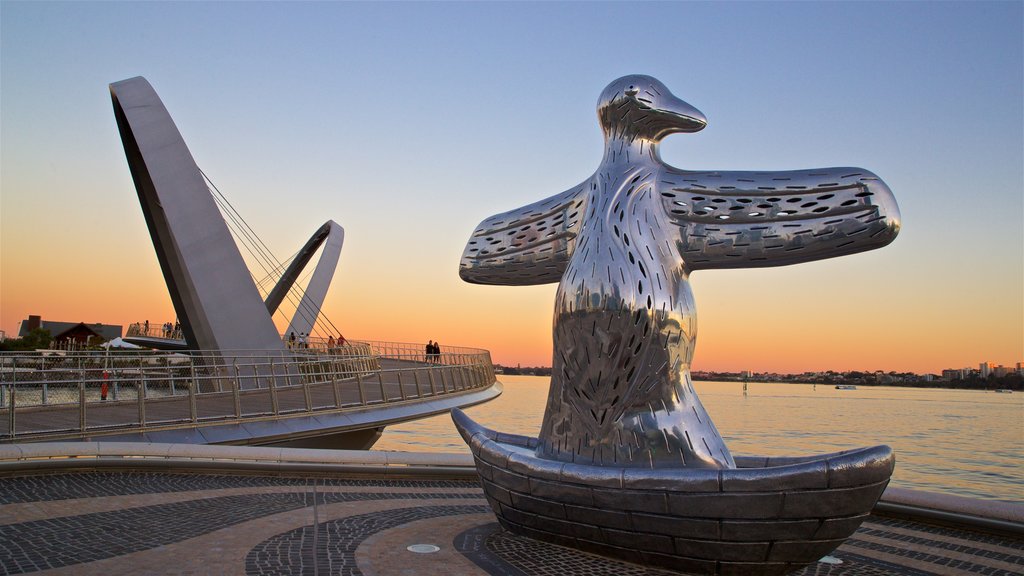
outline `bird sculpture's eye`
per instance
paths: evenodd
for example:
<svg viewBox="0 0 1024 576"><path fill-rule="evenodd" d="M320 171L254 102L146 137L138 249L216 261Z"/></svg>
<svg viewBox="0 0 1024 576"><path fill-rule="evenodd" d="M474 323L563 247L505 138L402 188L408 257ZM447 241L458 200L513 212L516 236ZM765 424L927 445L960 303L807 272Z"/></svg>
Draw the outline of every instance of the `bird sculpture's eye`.
<svg viewBox="0 0 1024 576"><path fill-rule="evenodd" d="M631 85L624 91L626 95L631 96L635 96L639 91L635 86Z"/></svg>

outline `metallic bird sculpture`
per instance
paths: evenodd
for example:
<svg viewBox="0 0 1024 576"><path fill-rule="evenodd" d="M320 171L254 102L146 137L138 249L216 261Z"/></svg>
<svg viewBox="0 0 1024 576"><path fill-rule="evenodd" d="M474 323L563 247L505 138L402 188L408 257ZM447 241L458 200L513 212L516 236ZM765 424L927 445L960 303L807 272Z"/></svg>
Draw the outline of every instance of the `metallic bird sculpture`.
<svg viewBox="0 0 1024 576"><path fill-rule="evenodd" d="M788 265L874 249L891 242L899 230L899 213L891 192L877 176L861 168L833 168L776 172L683 171L661 161L658 142L671 133L700 131L707 125L703 115L650 76L632 75L613 81L599 97L598 114L605 138L604 158L594 175L572 189L542 201L488 218L474 231L462 259L460 276L469 283L523 285L559 282L555 305L551 390L539 439L538 456L569 462L651 468L673 467L734 468L734 460L692 387L689 372L696 335L696 315L688 277L693 270Z"/></svg>
<svg viewBox="0 0 1024 576"><path fill-rule="evenodd" d="M779 172L684 171L665 164L658 155L658 144L667 134L699 131L707 124L701 112L673 96L663 84L649 76L628 76L612 82L599 97L598 113L605 138L604 158L594 175L570 190L522 208L487 218L473 233L462 259L460 274L465 281L486 284L524 285L559 282L555 304L551 387L539 438L501 433L479 425L458 409L452 411L455 425L472 450L484 492L502 527L523 535L654 566L701 574L785 574L834 551L864 521L888 484L896 459L887 445L803 457L735 457L731 454L693 389L689 373L696 335L695 306L687 278L693 270L786 265L865 251L890 243L899 230L899 213L891 192L875 174L859 168L833 168Z"/></svg>

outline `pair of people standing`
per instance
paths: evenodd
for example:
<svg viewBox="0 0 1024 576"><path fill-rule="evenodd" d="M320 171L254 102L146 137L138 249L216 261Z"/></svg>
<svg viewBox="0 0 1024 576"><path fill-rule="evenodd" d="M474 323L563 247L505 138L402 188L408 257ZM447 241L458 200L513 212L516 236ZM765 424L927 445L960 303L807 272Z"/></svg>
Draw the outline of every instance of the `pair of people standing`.
<svg viewBox="0 0 1024 576"><path fill-rule="evenodd" d="M436 343L429 339L425 349L426 353L426 361L436 363L439 361L440 354L441 352L439 343Z"/></svg>
<svg viewBox="0 0 1024 576"><path fill-rule="evenodd" d="M308 348L308 340L307 335L303 332L296 340L296 336L293 330L290 334L288 338L288 348L298 348L303 349Z"/></svg>

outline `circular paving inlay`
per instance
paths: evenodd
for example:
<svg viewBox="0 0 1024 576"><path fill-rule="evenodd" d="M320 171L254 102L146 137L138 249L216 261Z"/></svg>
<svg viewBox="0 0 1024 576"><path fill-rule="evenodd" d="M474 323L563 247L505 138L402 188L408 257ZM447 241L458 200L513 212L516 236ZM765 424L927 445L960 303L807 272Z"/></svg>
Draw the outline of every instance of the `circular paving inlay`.
<svg viewBox="0 0 1024 576"><path fill-rule="evenodd" d="M429 544L415 544L407 547L407 550L417 553L434 553L439 551L440 549L438 546Z"/></svg>

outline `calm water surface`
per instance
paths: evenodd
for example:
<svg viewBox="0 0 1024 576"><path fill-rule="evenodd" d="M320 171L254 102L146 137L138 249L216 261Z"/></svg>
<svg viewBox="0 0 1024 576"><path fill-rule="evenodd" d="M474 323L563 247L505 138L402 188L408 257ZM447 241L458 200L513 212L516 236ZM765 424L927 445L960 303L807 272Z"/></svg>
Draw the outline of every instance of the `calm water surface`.
<svg viewBox="0 0 1024 576"><path fill-rule="evenodd" d="M844 392L825 385L750 383L744 395L741 383L694 382L696 390L734 455L805 455L886 443L896 451L897 464L891 485L995 500L1024 501L1024 393L1004 394L983 391L866 387ZM497 399L466 410L476 421L499 431L535 436L539 431L548 390L548 378L524 376L500 376L505 392ZM432 452L469 452L447 414L401 425L389 426L373 449Z"/></svg>

